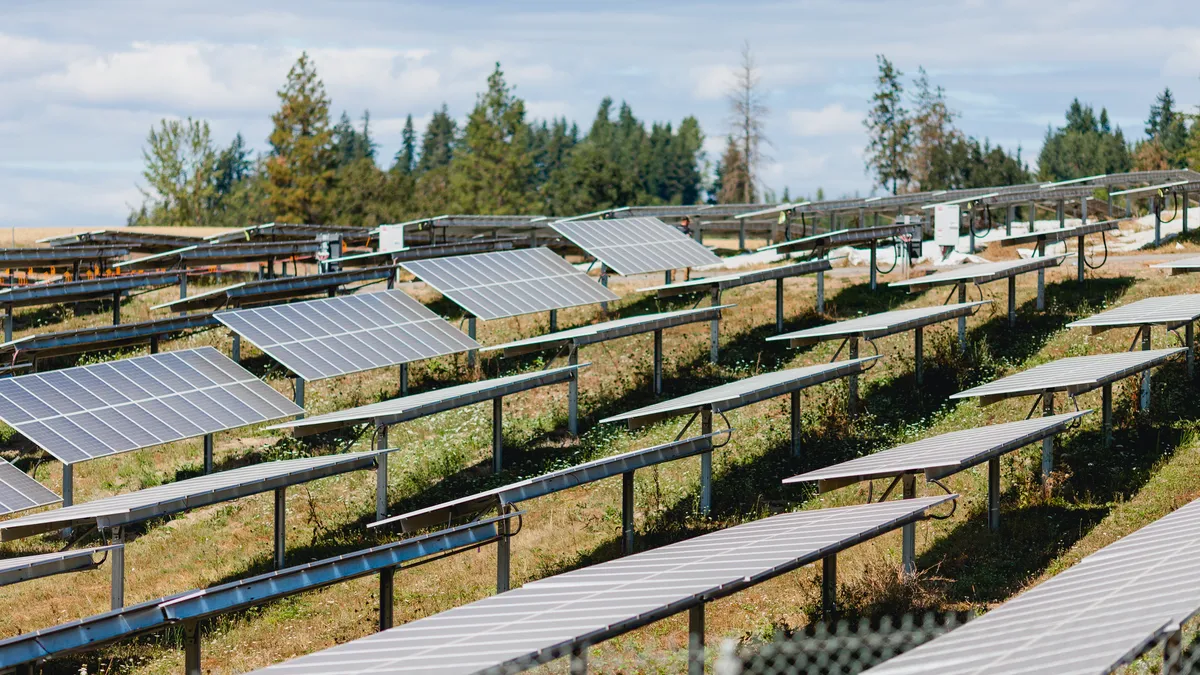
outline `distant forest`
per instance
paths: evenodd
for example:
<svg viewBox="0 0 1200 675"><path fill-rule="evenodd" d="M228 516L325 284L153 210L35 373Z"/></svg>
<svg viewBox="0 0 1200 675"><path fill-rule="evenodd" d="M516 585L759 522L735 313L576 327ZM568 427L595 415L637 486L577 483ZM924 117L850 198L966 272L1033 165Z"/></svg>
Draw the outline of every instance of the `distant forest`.
<svg viewBox="0 0 1200 675"><path fill-rule="evenodd" d="M266 153L254 155L239 132L226 147L216 143L205 120L163 120L150 130L144 150L143 201L127 218L130 225L189 225L227 227L274 221L368 226L446 213L572 215L614 206L779 201L793 199L787 188L778 196L759 182L767 109L748 44L729 98L731 119L723 155L711 163L702 150L705 135L695 117L646 124L627 104L604 98L586 131L569 119L531 120L497 64L465 122L460 125L442 105L419 136L409 114L399 150L387 158L372 137L370 113L333 120L330 100L312 60L304 53L293 65L281 90ZM1011 151L963 133L941 87L933 86L923 68L912 81L880 54L877 84L864 125L868 138L866 169L877 185L891 192L977 187L1042 180L1060 180L1117 171L1200 167L1200 123L1181 109L1168 88L1151 104L1144 137L1131 142L1109 120L1107 111L1074 100L1066 110L1064 126L1048 128L1035 173L1022 158L1020 148ZM818 187L808 198L826 197Z"/></svg>

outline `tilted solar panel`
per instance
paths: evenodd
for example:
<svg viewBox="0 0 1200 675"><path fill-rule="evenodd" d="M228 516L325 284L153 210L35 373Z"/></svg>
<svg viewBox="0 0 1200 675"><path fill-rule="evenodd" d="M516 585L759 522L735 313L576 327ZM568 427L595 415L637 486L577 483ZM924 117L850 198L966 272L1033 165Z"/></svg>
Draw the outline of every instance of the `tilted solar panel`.
<svg viewBox="0 0 1200 675"><path fill-rule="evenodd" d="M1175 348L1073 357L1053 361L952 395L951 399L982 397L984 405L1008 397L1037 394L1046 391L1066 391L1073 395L1086 392L1161 364L1177 354L1184 353L1186 348Z"/></svg>
<svg viewBox="0 0 1200 675"><path fill-rule="evenodd" d="M65 464L69 464L299 414L304 411L250 373L209 346L0 380L0 419Z"/></svg>
<svg viewBox="0 0 1200 675"><path fill-rule="evenodd" d="M1197 320L1200 316L1200 293L1146 298L1072 322L1067 327L1110 327L1184 323Z"/></svg>
<svg viewBox="0 0 1200 675"><path fill-rule="evenodd" d="M59 502L60 498L50 490L39 483L22 471L5 460L0 458L0 516L18 511L53 504Z"/></svg>
<svg viewBox="0 0 1200 675"><path fill-rule="evenodd" d="M216 319L252 343L298 376L310 381L477 349L480 345L401 291L396 290L218 313Z"/></svg>
<svg viewBox="0 0 1200 675"><path fill-rule="evenodd" d="M933 324L971 314L976 308L991 301L975 301L972 302L897 310L851 319L775 336L768 337L767 341L788 340L795 346L805 343L812 343L849 336L859 336L869 339L873 339Z"/></svg>
<svg viewBox="0 0 1200 675"><path fill-rule="evenodd" d="M423 260L402 263L404 268L478 318L488 320L583 305L619 300L619 297L546 248L536 248Z"/></svg>
<svg viewBox="0 0 1200 675"><path fill-rule="evenodd" d="M969 281L980 285L1017 275L1057 266L1066 257L1059 255L998 262L967 265L946 271L900 281L892 282L888 285L897 287L906 286L918 290L939 285L956 284Z"/></svg>
<svg viewBox="0 0 1200 675"><path fill-rule="evenodd" d="M592 256L621 275L627 275L719 264L722 260L706 248L677 229L653 217L563 222L550 223L550 227Z"/></svg>

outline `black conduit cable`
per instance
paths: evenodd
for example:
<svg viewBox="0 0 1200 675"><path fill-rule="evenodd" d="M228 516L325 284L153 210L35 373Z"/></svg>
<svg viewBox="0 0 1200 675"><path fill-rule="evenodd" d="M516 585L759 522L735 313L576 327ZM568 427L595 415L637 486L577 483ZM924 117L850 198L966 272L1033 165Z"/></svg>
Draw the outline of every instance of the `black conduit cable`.
<svg viewBox="0 0 1200 675"><path fill-rule="evenodd" d="M1100 231L1103 247L1103 257L1100 263L1094 265L1089 262L1086 255L1086 247L1081 251L1076 252L1082 256L1085 266L1089 269L1098 269L1106 263L1109 256L1109 250L1107 245L1106 234L1104 231Z"/></svg>
<svg viewBox="0 0 1200 675"><path fill-rule="evenodd" d="M884 275L889 274L897 267L901 252L900 241L897 239L894 245L894 256L892 264L886 271L880 268L878 262L878 256L876 256L875 267L877 272ZM875 250L879 250L877 246Z"/></svg>
<svg viewBox="0 0 1200 675"><path fill-rule="evenodd" d="M1170 219L1161 219L1161 214L1163 210L1160 205L1165 201L1166 194L1160 190L1159 193L1160 199L1156 206L1156 210L1160 215L1160 223L1169 223L1174 221L1179 215L1179 194L1174 192L1171 193L1174 203L1174 212Z"/></svg>
<svg viewBox="0 0 1200 675"><path fill-rule="evenodd" d="M957 499L951 500L952 507L950 513L941 516L930 513L928 517L934 520L946 520L952 518L957 509ZM928 479L927 482L935 484L946 492L947 496L954 494L948 487L936 479Z"/></svg>

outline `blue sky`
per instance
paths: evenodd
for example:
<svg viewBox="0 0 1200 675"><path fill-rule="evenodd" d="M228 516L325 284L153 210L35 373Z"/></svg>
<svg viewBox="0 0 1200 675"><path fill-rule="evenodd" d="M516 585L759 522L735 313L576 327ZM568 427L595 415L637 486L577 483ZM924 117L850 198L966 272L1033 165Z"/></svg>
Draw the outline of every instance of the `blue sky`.
<svg viewBox="0 0 1200 675"><path fill-rule="evenodd" d="M862 117L873 83L876 53L885 53L908 75L922 65L946 91L965 131L1036 155L1048 122L1057 124L1073 96L1106 108L1130 136L1138 136L1154 93L1169 85L1190 112L1200 103L1200 21L1191 2L1003 2L728 2L337 2L94 2L5 0L0 3L0 226L111 226L123 223L130 206L138 203L142 145L149 127L162 117L204 117L222 144L240 130L257 150L264 148L276 92L300 50L309 50L332 98L335 113L370 111L383 156L395 153L405 115L412 112L420 125L445 101L455 117L465 117L494 62L498 60L535 117L565 115L587 126L602 96L628 101L642 119L676 121L689 113L699 117L714 159L726 130L725 90L743 40L749 40L759 62L771 110L767 128L772 162L763 169L766 186L809 195L819 186L830 196L873 190L862 164Z"/></svg>

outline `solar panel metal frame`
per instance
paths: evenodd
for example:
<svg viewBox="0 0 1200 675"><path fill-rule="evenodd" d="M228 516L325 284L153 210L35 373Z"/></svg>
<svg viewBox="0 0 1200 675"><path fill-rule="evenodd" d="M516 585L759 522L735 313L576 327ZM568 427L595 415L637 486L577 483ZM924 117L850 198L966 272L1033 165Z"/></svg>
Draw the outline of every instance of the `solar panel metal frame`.
<svg viewBox="0 0 1200 675"><path fill-rule="evenodd" d="M327 264L348 267L373 266L376 259L386 258L394 265L410 261L496 251L512 250L516 243L514 239L487 239L485 240L469 240L440 244L407 247L399 249L350 254L328 260Z"/></svg>
<svg viewBox="0 0 1200 675"><path fill-rule="evenodd" d="M1066 324L1071 328L1090 328L1093 335L1113 328L1128 327L1137 327L1164 324L1170 329L1191 322L1200 320L1200 294L1182 294L1176 295L1145 298Z"/></svg>
<svg viewBox="0 0 1200 675"><path fill-rule="evenodd" d="M855 337L871 340L928 326L958 318L972 315L972 309L992 303L991 299L944 305L897 310L845 320L769 337L765 341L788 341L790 347L806 346L824 341Z"/></svg>
<svg viewBox="0 0 1200 675"><path fill-rule="evenodd" d="M570 343L577 347L688 324L715 320L720 318L721 310L735 306L728 304L714 307L706 307L687 310L681 310L629 317L559 331L499 345L481 348L481 352L501 351L504 357L508 357L552 349L557 349Z"/></svg>
<svg viewBox="0 0 1200 675"><path fill-rule="evenodd" d="M192 311L202 309L217 309L228 306L242 307L254 304L264 304L277 300L305 296L340 288L347 284L359 282L376 282L386 280L394 274L395 266L377 266L299 276L259 280L239 283L153 306L151 309L167 309L173 311Z"/></svg>
<svg viewBox="0 0 1200 675"><path fill-rule="evenodd" d="M1035 271L1057 266L1068 256L1058 255L999 262L974 264L921 277L891 282L888 286L908 287L915 291L921 291L941 285L955 285L970 282L981 285Z"/></svg>
<svg viewBox="0 0 1200 675"><path fill-rule="evenodd" d="M230 243L208 243L184 247L112 264L115 269L157 269L190 265L200 266L256 262L263 262L272 259L314 256L320 249L322 245L319 241L305 241L287 240L278 242Z"/></svg>
<svg viewBox="0 0 1200 675"><path fill-rule="evenodd" d="M399 524L403 532L407 533L466 517L473 517L490 509L517 503L659 464L698 455L713 450L715 437L730 434L729 430L717 432L656 445L594 460L570 467L553 471L489 490L376 521L367 525L370 529Z"/></svg>
<svg viewBox="0 0 1200 675"><path fill-rule="evenodd" d="M1200 609L1200 594L1194 581L1200 574L1200 542L1195 538L1200 517L1200 500L1195 500L1105 547L970 622L864 672L874 675L910 675L929 672L946 673L1109 673L1141 656L1195 617Z"/></svg>
<svg viewBox="0 0 1200 675"><path fill-rule="evenodd" d="M716 413L723 412L749 405L845 377L865 373L863 366L878 360L881 356L869 356L769 372L735 381L602 419L601 423L627 421L632 430L661 420L706 410Z"/></svg>
<svg viewBox="0 0 1200 675"><path fill-rule="evenodd" d="M351 453L265 462L190 478L141 490L20 517L0 522L0 542L13 540L72 527L92 525L99 529L121 527L202 507L353 471L377 468L379 456L389 451L384 450Z"/></svg>
<svg viewBox="0 0 1200 675"><path fill-rule="evenodd" d="M1151 265L1152 268L1169 270L1172 276L1194 272L1200 269L1200 256L1194 256L1192 257Z"/></svg>
<svg viewBox="0 0 1200 675"><path fill-rule="evenodd" d="M252 343L269 356L305 380L312 381L479 349L479 344L400 290L380 292L311 300L283 305L218 312L217 320ZM342 319L363 320L362 326L351 331L332 322L331 313L337 313ZM349 352L334 355L327 347L319 354L309 345L321 345L332 339ZM253 322L271 318L289 323L291 329L272 324L269 331L256 326ZM383 358L377 361L355 349L354 340ZM421 352L409 340L419 327L422 339L430 342L420 344ZM307 330L304 325L325 332L296 339L297 331ZM395 332L407 336L402 350L396 346ZM322 370L313 359L322 361L331 368ZM390 337L386 341L374 333L382 333ZM287 340L271 337L273 333ZM381 308L390 314L384 315Z"/></svg>
<svg viewBox="0 0 1200 675"><path fill-rule="evenodd" d="M534 389L570 381L578 378L578 370L591 364L581 364L502 377L443 388L301 419L271 426L267 429L292 429L295 436L300 437L365 423L372 423L377 427L384 427Z"/></svg>
<svg viewBox="0 0 1200 675"><path fill-rule="evenodd" d="M860 228L842 229L810 235L805 237L762 247L757 251L773 251L781 254L799 250L809 250L818 251L837 246L848 246L859 243L873 242L898 236L911 232L920 226L912 224L893 224Z"/></svg>
<svg viewBox="0 0 1200 675"><path fill-rule="evenodd" d="M448 554L468 551L496 540L499 535L498 522L519 517L520 513L479 521L458 527L267 573L205 589L183 592L5 639L0 641L0 670L40 660L96 649L118 641L165 628L194 617L208 617L235 611L362 576L434 554Z"/></svg>
<svg viewBox="0 0 1200 675"><path fill-rule="evenodd" d="M951 395L950 399L979 398L984 406L1009 398L1040 394L1044 392L1066 392L1071 396L1076 396L1163 364L1174 356L1186 352L1185 347L1154 350L1113 353L1063 358ZM1071 373L1070 377L1062 377L1060 373ZM1057 380L1046 378L1060 376Z"/></svg>
<svg viewBox="0 0 1200 675"><path fill-rule="evenodd" d="M54 247L0 248L0 268L55 267L69 267L77 263L99 263L128 255L129 247L109 245L79 245L81 246Z"/></svg>
<svg viewBox="0 0 1200 675"><path fill-rule="evenodd" d="M0 457L0 516L33 508L52 505L61 501L60 497L20 469Z"/></svg>
<svg viewBox="0 0 1200 675"><path fill-rule="evenodd" d="M94 560L93 555L121 548L123 543L83 549L73 549L51 553L31 555L14 558L0 559L0 587L60 574L95 569L101 564L103 560Z"/></svg>
<svg viewBox="0 0 1200 675"><path fill-rule="evenodd" d="M700 604L728 596L927 517L928 511L957 497L950 495L780 514L525 584L522 587L255 672L277 675L298 675L335 670L343 673L390 672L428 672L432 667L446 675L483 672L515 672L528 669L682 612Z"/></svg>
<svg viewBox="0 0 1200 675"><path fill-rule="evenodd" d="M696 278L685 281L640 289L643 292L656 292L658 298L671 297L689 293L704 292L715 288L721 291L752 284L829 271L833 268L828 258L808 261L733 274Z"/></svg>
<svg viewBox="0 0 1200 675"><path fill-rule="evenodd" d="M152 286L162 286L174 284L184 272L180 271L168 271L140 274L130 274L50 284L36 284L0 290L0 306L9 305L14 307L31 306L110 297L117 292Z"/></svg>
<svg viewBox="0 0 1200 675"><path fill-rule="evenodd" d="M997 243L1003 247L1010 247L1028 243L1042 243L1047 244L1096 233L1118 230L1119 219L1062 228L1053 228L1022 234L1007 236L987 241L987 243Z"/></svg>
<svg viewBox="0 0 1200 675"><path fill-rule="evenodd" d="M722 260L702 245L673 227L652 216L603 220L557 221L548 225L556 232L616 273L625 276L630 275L720 264ZM602 239L597 239L596 230L606 229ZM653 249L656 259L649 258L646 249ZM630 251L639 254L630 256Z"/></svg>
<svg viewBox="0 0 1200 675"><path fill-rule="evenodd" d="M257 239L278 240L282 239L303 240L315 240L322 235L336 235L347 241L367 241L372 233L370 229L354 226L279 223L268 223L247 227L206 237L205 241L218 244L251 241Z"/></svg>
<svg viewBox="0 0 1200 675"><path fill-rule="evenodd" d="M304 413L302 409L211 347L200 347L41 373L34 373L0 380L0 419L66 465L100 458Z"/></svg>
<svg viewBox="0 0 1200 675"><path fill-rule="evenodd" d="M146 343L154 337L163 337L184 331L211 327L219 325L211 313L168 317L142 322L94 327L26 336L0 345L0 355L11 354L13 359L31 359L89 352Z"/></svg>
<svg viewBox="0 0 1200 675"><path fill-rule="evenodd" d="M923 472L928 481L939 480L1064 431L1076 420L1093 411L1085 409L1046 417L1035 417L1019 421L949 432L891 448L784 479L784 485L817 481L819 493L824 493L861 482Z"/></svg>
<svg viewBox="0 0 1200 675"><path fill-rule="evenodd" d="M580 306L619 301L618 296L546 248L540 247L404 262L402 267L472 315L484 320L491 320Z"/></svg>
<svg viewBox="0 0 1200 675"><path fill-rule="evenodd" d="M46 244L53 247L71 247L90 244L124 246L131 250L152 252L172 249L204 242L202 238L183 235L168 235L135 231L111 230L102 230L54 236L36 240L40 244Z"/></svg>

